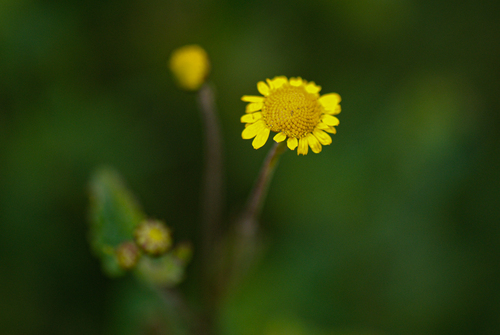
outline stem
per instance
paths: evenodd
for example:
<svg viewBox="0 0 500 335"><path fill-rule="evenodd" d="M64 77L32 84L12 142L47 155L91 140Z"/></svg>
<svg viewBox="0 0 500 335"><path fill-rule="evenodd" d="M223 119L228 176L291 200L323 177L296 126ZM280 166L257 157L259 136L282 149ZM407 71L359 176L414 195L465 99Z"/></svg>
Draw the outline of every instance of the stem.
<svg viewBox="0 0 500 335"><path fill-rule="evenodd" d="M262 209L263 204L266 197L269 185L280 157L285 150L285 142L275 143L269 152L265 160L261 169L260 174L251 192L245 209L242 216L240 230L241 235L248 239L254 238L258 228L258 218Z"/></svg>
<svg viewBox="0 0 500 335"><path fill-rule="evenodd" d="M154 287L154 289L162 299L165 305L168 309L169 321L168 321L171 327L168 331L174 334L197 334L197 330L194 325L198 324L197 323L194 315L189 308L184 298L177 289L161 287Z"/></svg>
<svg viewBox="0 0 500 335"><path fill-rule="evenodd" d="M222 207L224 195L222 144L219 122L217 117L213 89L209 84L205 83L198 92L198 104L200 109L205 131L205 161L202 192L202 197L201 220L202 224L201 231L201 246L200 250L201 262L201 271L200 282L202 289L202 295L203 303L202 314L199 326L198 334L212 334L214 327L214 322L217 312L217 293L215 287L214 261L216 258L216 249L221 236L221 229Z"/></svg>
<svg viewBox="0 0 500 335"><path fill-rule="evenodd" d="M216 114L215 101L213 91L210 85L204 84L198 92L198 102L201 112L204 124L205 136L205 162L202 193L202 250L204 255L209 254L213 245L220 234L220 226L223 198L223 168L222 145L219 122Z"/></svg>
<svg viewBox="0 0 500 335"><path fill-rule="evenodd" d="M241 217L236 226L236 234L233 247L231 267L229 270L229 282L233 286L238 283L241 279L248 271L259 251L257 234L258 230L258 220L268 189L269 185L278 162L279 158L286 148L285 142L275 144L268 154L264 162L259 175L250 194L248 201Z"/></svg>

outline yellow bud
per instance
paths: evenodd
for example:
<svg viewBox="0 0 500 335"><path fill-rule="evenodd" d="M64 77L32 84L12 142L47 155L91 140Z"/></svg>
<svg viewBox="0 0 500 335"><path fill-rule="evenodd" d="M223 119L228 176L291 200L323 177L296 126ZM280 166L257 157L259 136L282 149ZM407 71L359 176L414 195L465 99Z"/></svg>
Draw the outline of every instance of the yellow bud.
<svg viewBox="0 0 500 335"><path fill-rule="evenodd" d="M169 228L161 222L156 220L146 220L138 226L135 231L135 240L137 244L142 249L149 254L154 255L159 255L164 253L171 247L172 243L171 233Z"/></svg>
<svg viewBox="0 0 500 335"><path fill-rule="evenodd" d="M170 60L170 69L174 75L179 86L183 89L191 91L196 91L203 85L210 71L210 63L206 51L198 45L189 45L176 49L172 54Z"/></svg>
<svg viewBox="0 0 500 335"><path fill-rule="evenodd" d="M181 242L174 248L172 252L174 256L184 264L187 264L191 260L193 252L192 244L189 242Z"/></svg>
<svg viewBox="0 0 500 335"><path fill-rule="evenodd" d="M126 270L132 269L137 263L140 256L140 251L136 245L136 244L131 241L128 241L123 243L118 246L115 252L118 263L120 267Z"/></svg>

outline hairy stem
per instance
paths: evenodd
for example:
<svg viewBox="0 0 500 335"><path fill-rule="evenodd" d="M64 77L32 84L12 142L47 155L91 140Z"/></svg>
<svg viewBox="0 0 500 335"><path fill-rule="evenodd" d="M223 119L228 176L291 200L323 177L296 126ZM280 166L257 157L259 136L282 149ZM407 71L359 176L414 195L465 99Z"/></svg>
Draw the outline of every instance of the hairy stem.
<svg viewBox="0 0 500 335"><path fill-rule="evenodd" d="M198 93L198 102L204 124L205 144L205 161L202 194L202 239L203 243L202 250L204 254L208 254L212 248L213 244L220 235L220 227L223 199L223 167L222 144L218 119L216 113L214 94L210 85L204 84Z"/></svg>
<svg viewBox="0 0 500 335"><path fill-rule="evenodd" d="M258 219L267 194L268 188L281 154L285 151L287 145L284 142L275 144L268 154L264 162L258 177L251 192L245 208L241 217L236 226L236 234L234 237L231 266L232 267L228 270L231 286L237 285L241 278L245 276L257 255L259 251L258 226Z"/></svg>
<svg viewBox="0 0 500 335"><path fill-rule="evenodd" d="M200 109L204 127L205 145L204 171L202 191L202 197L201 220L202 224L201 231L201 246L200 250L201 262L201 279L203 304L201 320L199 327L198 334L208 335L213 333L214 329L214 322L217 312L217 293L215 287L216 278L213 269L216 256L217 245L221 238L221 224L223 205L224 192L222 142L219 123L217 118L213 88L206 82L198 92L198 104Z"/></svg>
<svg viewBox="0 0 500 335"><path fill-rule="evenodd" d="M269 185L280 157L286 148L285 142L275 143L265 159L258 178L255 183L250 195L241 219L240 227L239 227L241 235L247 238L253 238L258 229L258 218L262 209L263 204L266 197Z"/></svg>

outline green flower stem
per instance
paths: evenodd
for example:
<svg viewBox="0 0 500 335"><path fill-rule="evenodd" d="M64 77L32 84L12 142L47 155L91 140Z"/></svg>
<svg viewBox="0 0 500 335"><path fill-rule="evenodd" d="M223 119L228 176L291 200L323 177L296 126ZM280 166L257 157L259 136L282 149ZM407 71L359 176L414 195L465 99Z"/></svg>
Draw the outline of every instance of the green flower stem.
<svg viewBox="0 0 500 335"><path fill-rule="evenodd" d="M220 227L223 199L224 198L223 191L223 167L222 144L218 119L216 113L215 102L213 90L209 84L204 84L198 92L198 102L204 124L205 138L205 162L202 195L202 234L203 238L202 253L208 255L214 244L220 236Z"/></svg>
<svg viewBox="0 0 500 335"><path fill-rule="evenodd" d="M157 292L159 296L162 300L166 308L167 312L169 328L165 330L170 334L186 335L189 334L198 334L197 326L200 321L196 319L196 315L191 310L187 304L185 299L177 289L162 287L153 287Z"/></svg>
<svg viewBox="0 0 500 335"><path fill-rule="evenodd" d="M260 174L253 188L243 213L239 229L241 235L247 238L254 238L258 228L258 218L262 209L263 204L266 197L269 185L280 157L287 147L284 141L277 144L276 142L268 154L261 169Z"/></svg>
<svg viewBox="0 0 500 335"><path fill-rule="evenodd" d="M206 82L198 92L198 104L200 109L204 127L205 157L204 175L203 177L201 219L202 223L201 232L202 235L200 252L201 260L201 269L200 283L202 290L203 307L200 318L199 328L196 333L205 335L212 334L214 330L214 322L217 312L217 294L215 288L216 276L214 272L214 262L217 258L216 251L221 238L221 224L224 193L223 166L222 143L219 124L216 112L214 93L212 87Z"/></svg>
<svg viewBox="0 0 500 335"><path fill-rule="evenodd" d="M237 223L236 230L236 236L234 236L231 267L229 270L229 278L230 286L237 285L253 263L259 252L258 225L258 221L270 183L280 157L286 148L285 142L275 144L268 154L261 169L260 174L254 185L249 197L247 204L240 219Z"/></svg>

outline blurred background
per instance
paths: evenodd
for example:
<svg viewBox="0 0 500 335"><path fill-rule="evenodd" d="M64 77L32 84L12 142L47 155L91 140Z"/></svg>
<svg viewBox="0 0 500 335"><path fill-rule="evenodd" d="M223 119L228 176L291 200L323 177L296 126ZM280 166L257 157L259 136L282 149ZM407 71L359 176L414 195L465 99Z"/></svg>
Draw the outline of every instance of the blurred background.
<svg viewBox="0 0 500 335"><path fill-rule="evenodd" d="M203 150L201 124L194 94L178 91L166 66L173 48L196 42L206 49L211 58L225 148L228 219L241 209L271 143L256 151L241 136L242 95L257 95L256 82L279 75L299 76L323 86L322 93L337 92L343 97L338 133L322 153L298 157L291 151L282 156L261 218L266 248L261 260L241 286L227 297L218 323L221 334L500 334L500 96L500 2L495 1L373 0L327 1L131 0L81 1L1 0L0 13L0 334L142 334L140 324L155 319L154 298L131 278L112 280L104 276L88 245L88 181L93 171L104 164L119 170L149 215L168 221L177 239L199 242L199 196ZM181 288L189 298L196 290L196 249L194 264Z"/></svg>

